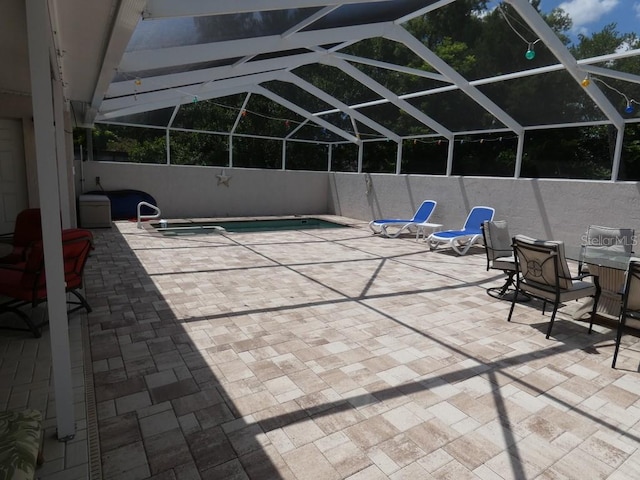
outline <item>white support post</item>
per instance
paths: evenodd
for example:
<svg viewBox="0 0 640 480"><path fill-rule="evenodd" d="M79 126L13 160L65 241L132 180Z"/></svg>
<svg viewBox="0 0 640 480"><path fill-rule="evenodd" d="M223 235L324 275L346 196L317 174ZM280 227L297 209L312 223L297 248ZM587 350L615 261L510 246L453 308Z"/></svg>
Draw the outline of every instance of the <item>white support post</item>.
<svg viewBox="0 0 640 480"><path fill-rule="evenodd" d="M165 135L166 153L166 165L170 165L171 163L170 142L170 131L168 127L165 131Z"/></svg>
<svg viewBox="0 0 640 480"><path fill-rule="evenodd" d="M283 171L286 170L286 148L287 142L285 138L282 143L282 168L281 168Z"/></svg>
<svg viewBox="0 0 640 480"><path fill-rule="evenodd" d="M523 153L524 146L525 132L518 135L518 141L517 145L516 158L514 172L514 178L520 178L521 174L521 170Z"/></svg>
<svg viewBox="0 0 640 480"><path fill-rule="evenodd" d="M165 137L166 151L166 164L169 165L171 164L170 135L171 128L177 114L180 108L180 105L176 105L174 109L168 123L167 124Z"/></svg>
<svg viewBox="0 0 640 480"><path fill-rule="evenodd" d="M228 163L229 168L233 168L233 135L229 135L229 140L228 144L229 148Z"/></svg>
<svg viewBox="0 0 640 480"><path fill-rule="evenodd" d="M396 160L396 175L399 175L401 172L401 166L403 150L403 144L401 139L398 143L397 153Z"/></svg>
<svg viewBox="0 0 640 480"><path fill-rule="evenodd" d="M358 146L359 147L358 152L357 173L362 173L363 163L363 149L364 143L359 141Z"/></svg>
<svg viewBox="0 0 640 480"><path fill-rule="evenodd" d="M455 137L452 137L447 140L449 141L448 148L448 153L446 171L446 176L452 176L453 164L454 149L455 143Z"/></svg>
<svg viewBox="0 0 640 480"><path fill-rule="evenodd" d="M87 156L87 161L93 161L94 159L93 136L93 129L89 128L86 128L85 131L86 136L85 136L87 144L86 146Z"/></svg>
<svg viewBox="0 0 640 480"><path fill-rule="evenodd" d="M622 127L617 129L616 144L615 143L614 155L612 165L611 181L615 183L618 179L622 152L624 136L624 124Z"/></svg>
<svg viewBox="0 0 640 480"><path fill-rule="evenodd" d="M333 154L332 144L328 144L328 172L331 172L332 168L332 152Z"/></svg>
<svg viewBox="0 0 640 480"><path fill-rule="evenodd" d="M60 213L60 193L58 189L56 160L55 129L64 127L54 124L50 58L50 27L47 7L48 3L40 0L26 0L26 11L29 58L35 138L37 172L43 232L43 245L45 261L50 338L54 383L57 430L58 440L66 440L75 436L75 422L72 379L62 252Z"/></svg>
<svg viewBox="0 0 640 480"><path fill-rule="evenodd" d="M60 212L63 228L71 228L71 217L69 203L71 200L69 197L70 187L67 172L67 159L64 106L63 89L60 82L53 80L52 84L55 131L56 150L59 191L62 192L60 206Z"/></svg>

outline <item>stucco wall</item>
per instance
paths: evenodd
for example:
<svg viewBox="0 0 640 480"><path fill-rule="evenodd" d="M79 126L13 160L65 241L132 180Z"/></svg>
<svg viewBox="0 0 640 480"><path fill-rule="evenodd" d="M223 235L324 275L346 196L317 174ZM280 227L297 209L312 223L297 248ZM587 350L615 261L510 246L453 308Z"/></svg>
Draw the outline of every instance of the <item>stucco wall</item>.
<svg viewBox="0 0 640 480"><path fill-rule="evenodd" d="M447 228L458 228L462 226L471 207L475 205L486 205L496 208L496 219L507 220L511 234L521 233L535 237L562 240L568 243L578 243L589 224L634 228L640 235L640 184L633 182L616 183L592 181L494 178L391 175L332 173L330 181L331 190L330 207L336 214L366 220L377 218L411 217L421 202L426 199L436 200L438 204L432 218L433 223L441 223ZM367 176L371 181L367 195Z"/></svg>
<svg viewBox="0 0 640 480"><path fill-rule="evenodd" d="M128 164L104 162L84 162L75 169L82 172L86 181L84 190L79 185L77 191L96 190L95 177L100 175L102 187L107 190L131 188L146 191L156 198L165 218L313 214L334 214L365 221L377 218L410 217L424 199L433 199L439 203L431 220L450 228L462 227L471 206L486 205L496 208L496 219L507 219L511 233L520 233L539 238L551 238L577 244L589 224L635 228L640 233L640 184L636 182L613 183L596 181L494 178L280 171L276 170L225 169L227 175L231 176L229 187L217 184L221 168Z"/></svg>
<svg viewBox="0 0 640 480"><path fill-rule="evenodd" d="M324 172L309 172L245 169L224 169L227 176L231 177L228 186L218 183L217 175L221 174L222 168L186 166L152 165L86 161L76 163L76 175L78 182L82 175L85 180L84 185L77 185L77 192L96 190L95 177L99 176L102 187L106 190L133 189L144 191L155 197L164 218L217 217L310 214L326 214L328 210L328 175Z"/></svg>

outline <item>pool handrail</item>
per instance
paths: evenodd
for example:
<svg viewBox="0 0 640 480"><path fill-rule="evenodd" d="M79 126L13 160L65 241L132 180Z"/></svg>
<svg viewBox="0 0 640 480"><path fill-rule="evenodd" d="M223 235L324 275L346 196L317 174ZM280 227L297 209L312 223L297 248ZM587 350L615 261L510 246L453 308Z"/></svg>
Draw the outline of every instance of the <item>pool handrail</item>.
<svg viewBox="0 0 640 480"><path fill-rule="evenodd" d="M141 230L142 226L141 221L144 220L156 219L160 218L161 214L160 209L156 206L144 201L140 201L137 206L137 228ZM155 211L156 213L152 215L141 215L141 209L142 205L148 207Z"/></svg>

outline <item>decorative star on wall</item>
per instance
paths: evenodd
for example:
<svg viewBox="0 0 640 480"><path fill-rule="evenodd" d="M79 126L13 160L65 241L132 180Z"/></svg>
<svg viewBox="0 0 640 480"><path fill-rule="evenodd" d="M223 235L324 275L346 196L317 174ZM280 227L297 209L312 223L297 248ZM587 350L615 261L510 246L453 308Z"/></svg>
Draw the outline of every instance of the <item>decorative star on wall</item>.
<svg viewBox="0 0 640 480"><path fill-rule="evenodd" d="M216 176L218 180L217 184L218 186L223 185L229 187L229 182L232 177L228 175L226 175L225 170L222 170L222 172Z"/></svg>

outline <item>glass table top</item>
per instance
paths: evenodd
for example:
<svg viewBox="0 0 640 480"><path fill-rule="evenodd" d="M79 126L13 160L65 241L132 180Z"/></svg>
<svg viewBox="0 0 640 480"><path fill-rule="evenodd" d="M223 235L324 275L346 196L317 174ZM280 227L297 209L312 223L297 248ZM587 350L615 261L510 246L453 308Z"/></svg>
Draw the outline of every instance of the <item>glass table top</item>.
<svg viewBox="0 0 640 480"><path fill-rule="evenodd" d="M632 252L627 252L621 249L617 250L607 248L590 246L565 244L565 257L571 260L621 270L626 270L629 263L632 259L640 261L640 258L635 256L636 254Z"/></svg>

